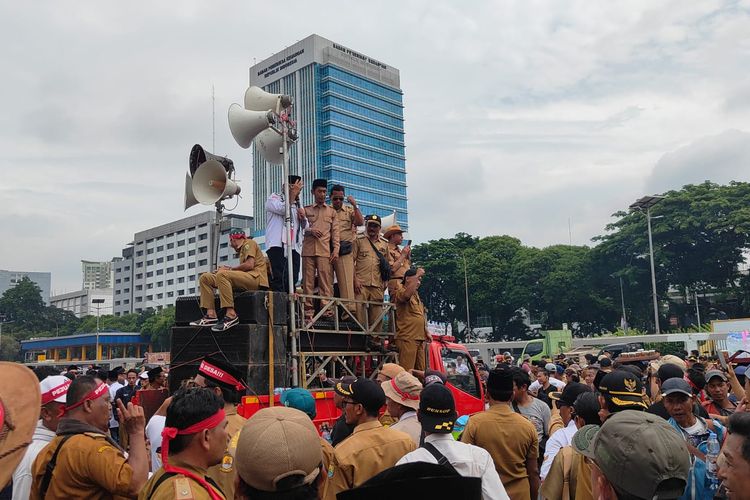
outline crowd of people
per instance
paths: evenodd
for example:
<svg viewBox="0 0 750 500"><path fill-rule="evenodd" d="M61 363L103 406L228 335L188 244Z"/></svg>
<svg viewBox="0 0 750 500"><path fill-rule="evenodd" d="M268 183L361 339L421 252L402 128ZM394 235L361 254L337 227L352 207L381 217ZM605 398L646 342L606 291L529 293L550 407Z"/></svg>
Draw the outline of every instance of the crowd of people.
<svg viewBox="0 0 750 500"><path fill-rule="evenodd" d="M413 498L417 495L438 498L525 499L677 499L750 498L750 420L744 367L724 368L718 361L701 357L664 355L650 361L624 362L606 355L578 360L561 358L515 364L511 357L501 357L493 368L478 363L486 397L486 410L469 416L458 415L454 389L443 371L407 370L392 362L383 366L376 379L345 377L333 381L334 404L342 413L333 423L318 415L315 395L303 388L282 391L279 406L261 409L246 420L236 408L246 388L241 372L228 361L210 356L150 415L143 403L164 389L165 371L81 370L72 365L63 375L45 367L33 371L22 365L3 362L0 383L0 483L11 483L4 493L13 499L110 498L169 499L290 499Z"/></svg>

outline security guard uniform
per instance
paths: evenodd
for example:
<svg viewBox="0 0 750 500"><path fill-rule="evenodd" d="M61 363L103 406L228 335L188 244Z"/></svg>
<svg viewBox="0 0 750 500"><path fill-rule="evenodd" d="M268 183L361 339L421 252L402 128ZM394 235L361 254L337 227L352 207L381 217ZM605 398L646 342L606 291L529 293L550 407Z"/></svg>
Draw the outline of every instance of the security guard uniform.
<svg viewBox="0 0 750 500"><path fill-rule="evenodd" d="M337 211L325 203L318 205L309 205L304 208L308 226L305 230L302 249L303 285L303 294L312 295L315 289L316 271L320 295L329 297L333 296L333 281L332 266L330 259L332 254L338 255L340 243L340 227L337 217ZM313 305L312 298L305 298L305 315L310 318L313 314ZM318 230L322 233L319 238L311 234L311 230ZM321 299L321 306L325 306L328 302Z"/></svg>
<svg viewBox="0 0 750 500"><path fill-rule="evenodd" d="M227 498L234 499L236 469L234 466L234 459L240 431L246 422L245 418L237 414L236 406L232 405L225 405L225 412L227 420L227 432L229 439L226 451L221 463L213 466L209 468L207 474L220 488Z"/></svg>
<svg viewBox="0 0 750 500"><path fill-rule="evenodd" d="M40 489L47 465L64 439L64 443L57 454L56 462L46 494L45 499L67 499L78 498L95 499L130 498L129 491L133 473L131 466L127 463L124 453L109 437L102 433L93 431L69 435L58 435L41 451L35 460L32 469L32 485L30 498L37 499L42 498Z"/></svg>
<svg viewBox="0 0 750 500"><path fill-rule="evenodd" d="M334 264L334 270L339 290L339 294L342 299L351 300L355 298L353 282L354 282L354 263L352 251L355 237L354 229L355 225L355 209L351 206L342 205L340 209L336 210L336 216L339 226L340 249L338 258ZM356 309L355 305L350 303L344 302L345 307L351 312L354 313ZM349 250L345 250L347 246Z"/></svg>
<svg viewBox="0 0 750 500"><path fill-rule="evenodd" d="M156 471L143 488L138 496L138 500L211 500L211 496L203 486L193 479L180 474L169 475L163 479L166 473L163 467ZM207 475L207 471L172 459L170 465L184 469L199 477L203 477L225 499L234 497L227 497L218 485Z"/></svg>
<svg viewBox="0 0 750 500"><path fill-rule="evenodd" d="M361 301L370 301L378 303L367 305L359 304L357 316L360 323L365 327L365 307L367 307L367 317L373 330L377 330L378 325L372 324L382 312L385 286L380 273L380 261L378 255L373 249L373 245L386 259L387 247L387 242L379 238L377 242L371 242L367 235L358 235L353 246L353 256L356 279L361 287L355 298Z"/></svg>
<svg viewBox="0 0 750 500"><path fill-rule="evenodd" d="M242 265L248 258L254 258L254 268L248 271L226 270L219 270L213 273L208 272L201 274L199 281L200 287L200 306L205 309L215 309L214 288L219 290L221 308L234 307L233 290L257 290L261 287L269 288L268 275L266 264L266 259L257 243L251 239L246 239L239 250L239 261Z"/></svg>
<svg viewBox="0 0 750 500"><path fill-rule="evenodd" d="M410 297L406 297L406 288L402 283L398 282L391 287L392 291L391 301L396 303L396 330L395 343L398 349L399 364L407 371L412 369L425 370L425 357L424 342L429 340L427 329L427 321L424 307L417 290Z"/></svg>

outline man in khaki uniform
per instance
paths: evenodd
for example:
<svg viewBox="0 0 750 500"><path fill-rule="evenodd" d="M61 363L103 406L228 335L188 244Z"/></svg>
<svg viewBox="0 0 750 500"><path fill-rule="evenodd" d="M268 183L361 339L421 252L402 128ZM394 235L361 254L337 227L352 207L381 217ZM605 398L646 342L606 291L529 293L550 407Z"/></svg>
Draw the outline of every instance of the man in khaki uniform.
<svg viewBox="0 0 750 500"><path fill-rule="evenodd" d="M376 215L369 215L365 218L366 228L366 234L357 236L353 249L353 257L355 269L354 288L357 300L374 302L378 304L359 305L357 316L360 323L365 326L366 315L373 331L379 326L374 323L382 311L385 284L381 278L379 252L386 260L387 244L380 238L381 218ZM365 316L365 306L368 310Z"/></svg>
<svg viewBox="0 0 750 500"><path fill-rule="evenodd" d="M355 382L337 388L346 395L344 402L344 410L346 422L356 424L353 434L335 447L334 463L328 472L330 483L325 498L335 499L337 493L359 486L375 475L395 465L405 455L417 448L408 434L383 427L378 421L378 412L385 403L385 395L379 384L367 378L358 378Z"/></svg>
<svg viewBox="0 0 750 500"><path fill-rule="evenodd" d="M395 343L399 352L399 364L407 371L412 370L424 371L426 366L424 345L424 341L430 341L425 310L417 291L421 283L421 279L425 272L422 268L415 270L410 268L399 283L391 281L391 301L396 304L396 330Z"/></svg>
<svg viewBox="0 0 750 500"><path fill-rule="evenodd" d="M220 266L215 273L208 272L201 274L199 281L200 287L200 306L207 311L205 316L198 321L190 322L194 326L207 326L212 325L212 330L219 332L227 330L240 322L234 307L233 290L249 290L267 289L269 284L266 260L257 243L247 237L242 229L232 229L229 234L230 244L239 255L239 266ZM219 323L215 307L214 289L219 289L220 303L221 307L225 309L225 318Z"/></svg>
<svg viewBox="0 0 750 500"><path fill-rule="evenodd" d="M163 466L156 471L143 488L138 496L139 500L226 500L226 496L208 474L208 469L212 466L221 463L226 451L228 435L226 429L228 424L223 408L224 402L212 389L196 387L177 392L167 409L161 452Z"/></svg>
<svg viewBox="0 0 750 500"><path fill-rule="evenodd" d="M411 249L409 245L403 248L398 247L403 241L403 232L399 225L392 225L385 231L384 236L388 241L388 252L387 257L391 270L391 284L395 281L400 281L403 277L406 271L411 268Z"/></svg>
<svg viewBox="0 0 750 500"><path fill-rule="evenodd" d="M342 299L351 300L355 298L354 287L354 264L352 250L356 233L355 228L364 224L364 218L355 200L351 195L346 198L350 206L343 205L345 193L344 187L340 185L334 185L331 189L331 203L337 214L337 219L339 223L340 243L339 257L334 263L334 269L339 290L339 295ZM344 302L345 306L351 313L355 313L356 308L354 304Z"/></svg>
<svg viewBox="0 0 750 500"><path fill-rule="evenodd" d="M194 380L195 384L199 387L207 387L213 390L215 394L222 398L227 422L226 430L229 438L224 455L220 464L211 466L206 474L217 483L227 498L234 499L236 470L234 466L237 443L240 431L246 422L246 419L237 413L237 406L246 387L240 370L224 359L208 356L202 360Z"/></svg>
<svg viewBox="0 0 750 500"><path fill-rule="evenodd" d="M110 394L106 384L97 382L92 376L82 376L75 379L69 387L66 398L65 415L58 423L57 436L39 453L32 467L32 485L30 499L56 499L79 498L96 499L131 498L137 495L146 481L148 474L148 460L145 441L145 420L142 408L129 403L126 409L118 400L118 411L120 419L128 433L130 442L129 454L126 459L124 452L109 434ZM54 460L51 474L47 474L47 466Z"/></svg>
<svg viewBox="0 0 750 500"><path fill-rule="evenodd" d="M303 281L303 293L310 296L314 293L317 271L317 278L320 295L329 297L333 296L333 283L332 266L338 259L340 244L340 227L337 217L337 212L330 206L325 203L327 192L327 182L323 179L317 179L313 181L312 191L315 203L304 208L308 225L304 232L302 251ZM305 317L307 321L311 320L314 314L312 298L305 298ZM325 313L324 317L332 317L334 311L330 310ZM328 302L321 299L321 306L325 306Z"/></svg>

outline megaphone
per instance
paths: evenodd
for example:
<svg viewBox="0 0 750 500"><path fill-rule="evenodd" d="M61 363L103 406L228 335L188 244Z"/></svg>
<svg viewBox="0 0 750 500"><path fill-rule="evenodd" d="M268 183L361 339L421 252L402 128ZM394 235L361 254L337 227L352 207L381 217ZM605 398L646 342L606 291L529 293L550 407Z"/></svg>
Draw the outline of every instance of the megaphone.
<svg viewBox="0 0 750 500"><path fill-rule="evenodd" d="M210 205L226 198L231 197L240 193L240 188L229 176L223 165L219 162L215 160L208 160L199 166L192 178L192 192L196 201L202 204Z"/></svg>
<svg viewBox="0 0 750 500"><path fill-rule="evenodd" d="M261 111L271 110L279 114L282 109L291 106L292 100L290 96L281 94L272 94L267 92L256 86L251 86L246 91L244 99L244 106L246 110Z"/></svg>
<svg viewBox="0 0 750 500"><path fill-rule="evenodd" d="M257 135L255 142L257 150L266 161L272 164L281 164L283 161L282 147L283 141L283 136L277 131L271 128L268 128Z"/></svg>
<svg viewBox="0 0 750 500"><path fill-rule="evenodd" d="M199 145L195 144L191 150L189 158L189 164L190 176L194 175L199 166L208 160L215 160L222 164L227 172L230 172L234 170L233 160L213 154L206 151Z"/></svg>
<svg viewBox="0 0 750 500"><path fill-rule="evenodd" d="M240 147L247 149L255 136L275 122L272 111L252 111L244 109L238 104L232 104L229 109L228 114L228 118L230 130L235 140Z"/></svg>
<svg viewBox="0 0 750 500"><path fill-rule="evenodd" d="M186 173L185 183L184 204L184 211L191 207L199 203L195 197L193 193L192 184L192 179L190 174Z"/></svg>

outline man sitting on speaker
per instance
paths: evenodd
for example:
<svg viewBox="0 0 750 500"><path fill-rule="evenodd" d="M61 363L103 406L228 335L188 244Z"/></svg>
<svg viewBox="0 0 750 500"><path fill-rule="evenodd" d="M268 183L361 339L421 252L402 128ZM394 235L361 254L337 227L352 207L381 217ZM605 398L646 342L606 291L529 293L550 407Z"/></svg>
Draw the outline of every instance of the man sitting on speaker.
<svg viewBox="0 0 750 500"><path fill-rule="evenodd" d="M248 291L268 288L268 280L266 260L257 243L251 239L247 238L244 231L240 229L232 229L229 234L230 245L239 254L239 265L233 267L229 266L221 266L214 272L208 272L201 274L199 281L200 285L200 307L206 310L204 317L190 324L194 326L212 326L213 331L220 332L228 330L240 321L234 308L233 291L238 290ZM220 298L220 305L225 311L223 320L219 322L215 306L214 289L218 289Z"/></svg>

